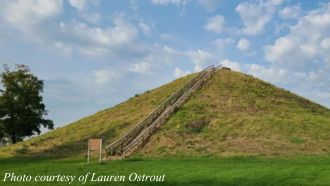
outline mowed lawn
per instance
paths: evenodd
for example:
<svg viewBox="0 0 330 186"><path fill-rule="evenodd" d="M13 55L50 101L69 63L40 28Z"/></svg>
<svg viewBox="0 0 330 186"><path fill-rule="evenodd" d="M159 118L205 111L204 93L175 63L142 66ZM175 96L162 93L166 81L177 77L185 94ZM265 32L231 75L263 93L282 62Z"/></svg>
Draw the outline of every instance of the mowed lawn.
<svg viewBox="0 0 330 186"><path fill-rule="evenodd" d="M21 175L26 174L34 176L39 175L77 175L75 176L85 175L88 171L97 175L126 175L126 182L92 182L88 181L84 184L78 181L74 181L71 185L330 185L330 157L322 157L311 157L277 158L247 157L215 158L173 158L151 159L134 158L122 160L113 161L101 164L93 163L87 165L84 160L53 160L31 159L0 159L0 176L1 180L0 185L69 185L68 183L60 182L51 182L37 183L33 181L27 182L2 182L6 173L15 173L15 175ZM142 182L128 182L128 176L132 173L136 173L140 175L161 175L165 174L165 182L160 183Z"/></svg>

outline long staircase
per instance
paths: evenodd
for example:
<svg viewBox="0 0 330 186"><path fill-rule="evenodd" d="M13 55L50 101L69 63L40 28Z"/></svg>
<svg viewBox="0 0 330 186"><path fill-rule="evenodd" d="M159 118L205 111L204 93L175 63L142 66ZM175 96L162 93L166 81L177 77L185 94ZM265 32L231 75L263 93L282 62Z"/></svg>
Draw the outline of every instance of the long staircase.
<svg viewBox="0 0 330 186"><path fill-rule="evenodd" d="M165 123L172 113L179 107L188 99L190 95L198 89L206 82L211 78L217 68L212 65L206 68L177 91L167 99L148 115L144 120L139 123L132 129L121 137L109 145L104 148L106 159L119 159L130 156L133 152L144 144L155 130Z"/></svg>

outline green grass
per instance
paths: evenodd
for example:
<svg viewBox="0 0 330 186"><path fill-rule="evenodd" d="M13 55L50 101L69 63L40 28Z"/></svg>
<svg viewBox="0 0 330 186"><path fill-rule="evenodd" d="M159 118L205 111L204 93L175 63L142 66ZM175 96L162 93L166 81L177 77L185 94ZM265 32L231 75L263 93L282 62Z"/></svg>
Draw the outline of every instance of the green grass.
<svg viewBox="0 0 330 186"><path fill-rule="evenodd" d="M213 156L217 157L237 155L287 156L304 155L330 155L330 110L320 105L280 88L248 75L232 71L220 70L200 89L195 92L182 107L178 108L177 112L172 115L167 123L163 125L137 154L150 157L195 156ZM135 96L120 104L87 117L66 126L18 144L0 148L0 157L17 156L62 157L83 157L86 150L86 146L88 138L103 138L105 145L109 144L129 130L146 116L162 102L192 78L194 74L176 80L163 86Z"/></svg>
<svg viewBox="0 0 330 186"><path fill-rule="evenodd" d="M138 154L149 156L170 156L185 155L194 156L213 155L217 156L232 155L265 155L269 156L280 155L312 155L319 154L330 155L330 110L318 104L312 102L306 99L253 77L237 72L223 70L218 72L181 107L178 110L162 128L151 137L150 142Z"/></svg>
<svg viewBox="0 0 330 186"><path fill-rule="evenodd" d="M315 156L311 157L280 158L250 157L212 158L169 158L153 159L133 158L125 160L114 161L102 164L93 163L87 165L84 160L49 160L43 159L0 159L0 185L36 185L36 182L8 182L4 183L3 180L5 172L13 172L17 175L28 174L33 176L40 175L54 175L58 174L67 175L75 175L77 176L84 175L88 172L96 173L98 175L125 175L127 178L130 173L135 172L139 174L156 175L161 175L165 174L165 182L161 183L141 182L128 182L128 181L117 183L112 182L107 185L313 185L330 185L330 157L324 156ZM69 185L58 182L40 183L37 185ZM89 182L83 185L106 185L104 182ZM82 185L79 181L74 181L72 185Z"/></svg>
<svg viewBox="0 0 330 186"><path fill-rule="evenodd" d="M124 102L117 105L111 108L100 111L95 114L81 119L75 122L60 128L58 128L43 135L35 137L23 142L3 148L0 148L0 157L24 156L61 157L72 157L76 156L80 157L85 151L88 138L103 138L105 146L118 138L130 129L145 117L161 103L196 75L192 74L155 89L149 90L142 94L138 94Z"/></svg>

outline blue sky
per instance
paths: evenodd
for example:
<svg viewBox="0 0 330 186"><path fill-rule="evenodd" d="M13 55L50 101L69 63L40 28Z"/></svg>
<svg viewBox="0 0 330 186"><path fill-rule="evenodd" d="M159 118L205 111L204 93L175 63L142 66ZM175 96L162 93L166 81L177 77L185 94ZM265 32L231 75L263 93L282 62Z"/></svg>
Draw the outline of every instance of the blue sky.
<svg viewBox="0 0 330 186"><path fill-rule="evenodd" d="M237 1L233 0L145 0L141 1L63 0L0 0L0 63L28 65L35 74L45 81L44 99L49 111L49 117L59 127L105 108L113 106L134 95L156 87L189 73L196 72L211 64L221 64L242 72L255 76L308 98L330 108L330 31L330 3L326 1L260 0Z"/></svg>

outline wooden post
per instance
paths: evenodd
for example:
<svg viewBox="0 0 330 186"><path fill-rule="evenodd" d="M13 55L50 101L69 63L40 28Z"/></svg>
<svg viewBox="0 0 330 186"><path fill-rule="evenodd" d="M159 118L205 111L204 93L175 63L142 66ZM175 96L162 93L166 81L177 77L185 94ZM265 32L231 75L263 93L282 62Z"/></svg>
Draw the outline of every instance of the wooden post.
<svg viewBox="0 0 330 186"><path fill-rule="evenodd" d="M103 162L102 161L102 139L100 139L100 143L99 156L99 163Z"/></svg>
<svg viewBox="0 0 330 186"><path fill-rule="evenodd" d="M89 150L90 152L89 145L89 141L88 143L88 147L87 160L87 165L89 162L89 157L90 159L89 155L90 156Z"/></svg>

